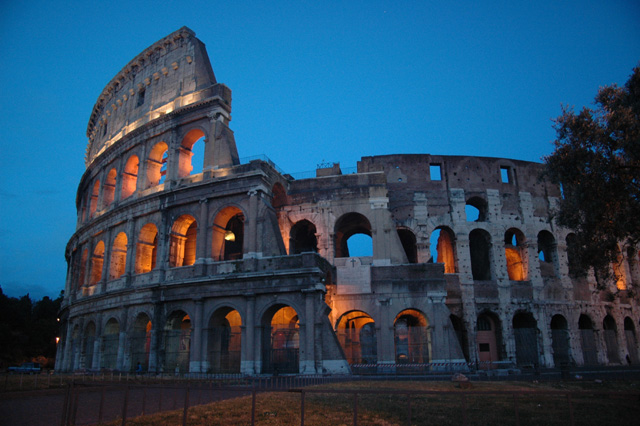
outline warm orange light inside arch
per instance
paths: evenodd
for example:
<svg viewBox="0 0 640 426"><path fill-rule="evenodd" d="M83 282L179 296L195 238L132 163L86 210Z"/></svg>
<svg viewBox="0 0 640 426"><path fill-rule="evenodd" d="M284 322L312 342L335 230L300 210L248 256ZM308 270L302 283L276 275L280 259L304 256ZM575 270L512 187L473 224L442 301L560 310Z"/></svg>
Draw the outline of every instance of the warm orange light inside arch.
<svg viewBox="0 0 640 426"><path fill-rule="evenodd" d="M112 168L108 174L104 184L103 193L103 198L102 207L105 208L112 204L114 200L116 184L117 173L115 168Z"/></svg>
<svg viewBox="0 0 640 426"><path fill-rule="evenodd" d="M131 155L127 161L122 178L122 184L121 199L125 199L131 196L135 192L137 184L138 173L139 167L139 158L135 155Z"/></svg>
<svg viewBox="0 0 640 426"><path fill-rule="evenodd" d="M99 241L96 246L93 253L91 260L91 270L90 285L94 285L98 283L102 278L102 271L104 259L104 251L105 249L103 241Z"/></svg>
<svg viewBox="0 0 640 426"><path fill-rule="evenodd" d="M203 131L199 129L193 129L186 134L181 143L179 154L178 177L182 178L190 175L194 169L192 162L193 152L193 148L196 142L205 137L205 135Z"/></svg>
<svg viewBox="0 0 640 426"><path fill-rule="evenodd" d="M155 144L150 153L147 162L146 183L145 188L150 188L157 185L163 181L166 175L166 169L168 146L165 142L160 142Z"/></svg>
<svg viewBox="0 0 640 426"><path fill-rule="evenodd" d="M158 230L154 223L149 223L144 225L140 232L136 248L136 256L135 273L139 274L149 272L155 269L156 263L158 240L157 242Z"/></svg>
<svg viewBox="0 0 640 426"><path fill-rule="evenodd" d="M109 279L117 279L124 275L126 268L127 246L128 239L124 232L120 232L117 236L114 242L111 253L110 274Z"/></svg>
<svg viewBox="0 0 640 426"><path fill-rule="evenodd" d="M176 220L172 228L170 244L170 257L169 262L171 267L189 266L195 264L196 253L197 223L193 217L189 215L183 215Z"/></svg>

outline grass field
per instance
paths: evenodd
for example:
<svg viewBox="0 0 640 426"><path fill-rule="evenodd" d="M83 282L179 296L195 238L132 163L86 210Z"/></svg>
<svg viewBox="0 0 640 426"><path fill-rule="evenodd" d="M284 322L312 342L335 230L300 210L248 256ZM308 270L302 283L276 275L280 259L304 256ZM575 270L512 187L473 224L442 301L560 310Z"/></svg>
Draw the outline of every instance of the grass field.
<svg viewBox="0 0 640 426"><path fill-rule="evenodd" d="M332 384L305 388L304 407L304 424L308 426L354 425L354 391L358 391L357 402L357 424L364 426L384 426L409 425L409 398L406 394L411 394L411 425L461 425L466 421L470 425L515 425L517 419L520 425L569 425L572 414L575 425L620 425L634 424L640 416L640 382L623 381L519 382L474 382L471 389L461 390L451 382L364 381ZM301 425L301 394L297 392L266 392L256 394L255 425ZM187 413L187 425L251 425L252 397L247 396L190 408ZM156 425L181 425L183 421L183 409L127 420L126 424L139 426ZM571 396L572 410L569 409L567 392L573 392ZM111 426L120 425L119 421L107 424ZM378 390L382 394L369 394ZM330 393L315 393L322 390ZM425 395L419 392L434 392Z"/></svg>

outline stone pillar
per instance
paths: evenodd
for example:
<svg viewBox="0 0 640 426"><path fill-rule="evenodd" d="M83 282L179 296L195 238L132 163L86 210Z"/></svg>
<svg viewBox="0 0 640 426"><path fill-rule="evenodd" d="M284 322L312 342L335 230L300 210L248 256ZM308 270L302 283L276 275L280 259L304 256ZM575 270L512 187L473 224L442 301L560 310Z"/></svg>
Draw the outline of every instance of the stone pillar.
<svg viewBox="0 0 640 426"><path fill-rule="evenodd" d="M166 210L162 210L162 216L161 225L158 231L158 244L156 262L156 269L160 272L159 281L163 281L166 273L169 267L168 261L169 255L168 251L170 242L171 226L169 222L169 214Z"/></svg>
<svg viewBox="0 0 640 426"><path fill-rule="evenodd" d="M199 200L200 206L199 224L197 232L196 249L196 258L195 262L196 268L196 275L204 275L204 265L206 262L206 258L210 257L207 248L210 247L209 235L211 234L209 225L208 224L208 198L203 198Z"/></svg>
<svg viewBox="0 0 640 426"><path fill-rule="evenodd" d="M149 359L148 372L155 373L159 372L158 369L158 344L159 332L157 328L157 324L154 324L150 332L150 342Z"/></svg>
<svg viewBox="0 0 640 426"><path fill-rule="evenodd" d="M245 244L243 258L252 258L259 257L258 252L258 237L257 232L258 210L258 190L255 189L246 194L250 197L249 202L249 218L245 223L248 232L245 233Z"/></svg>
<svg viewBox="0 0 640 426"><path fill-rule="evenodd" d="M254 311L255 307L255 295L251 294L245 294L246 305L245 320L242 330L241 343L241 373L250 375L259 373L259 371L255 369L255 347L258 346L254 340L255 338L255 315Z"/></svg>
<svg viewBox="0 0 640 426"><path fill-rule="evenodd" d="M179 166L181 147L181 141L178 140L178 132L176 128L172 128L170 139L167 143L168 147L167 166L167 173L165 177L165 187L170 188L172 187L174 182L178 179L179 173Z"/></svg>
<svg viewBox="0 0 640 426"><path fill-rule="evenodd" d="M305 301L305 317L304 330L305 334L304 345L304 356L301 357L300 361L300 374L316 374L315 363L316 355L314 349L315 324L314 303L315 289L309 289L307 290L302 290Z"/></svg>
<svg viewBox="0 0 640 426"><path fill-rule="evenodd" d="M192 323L193 330L191 334L192 338L190 352L189 372L202 372L202 353L203 329L202 325L203 321L203 301L200 299L195 301L195 314Z"/></svg>
<svg viewBox="0 0 640 426"><path fill-rule="evenodd" d="M111 259L112 244L112 230L113 229L109 228L106 233L105 240L104 239L105 249L103 258L102 273L102 277L100 283L100 292L105 293L107 289L106 285L108 280L109 280Z"/></svg>
<svg viewBox="0 0 640 426"><path fill-rule="evenodd" d="M126 332L122 328L119 333L118 348L117 356L116 361L116 369L120 371L127 371L125 364L125 356L126 336Z"/></svg>
<svg viewBox="0 0 640 426"><path fill-rule="evenodd" d="M132 277L134 273L135 259L136 254L135 252L137 236L135 234L135 221L131 218L129 218L127 224L127 233L128 237L127 242L127 252L125 268L125 274L126 286L130 288L132 281Z"/></svg>
<svg viewBox="0 0 640 426"><path fill-rule="evenodd" d="M378 364L395 364L395 353L394 330L394 325L390 317L390 311L389 309L390 299L386 298L378 298L379 307L378 305L379 319L380 323L376 325L377 342L378 360Z"/></svg>

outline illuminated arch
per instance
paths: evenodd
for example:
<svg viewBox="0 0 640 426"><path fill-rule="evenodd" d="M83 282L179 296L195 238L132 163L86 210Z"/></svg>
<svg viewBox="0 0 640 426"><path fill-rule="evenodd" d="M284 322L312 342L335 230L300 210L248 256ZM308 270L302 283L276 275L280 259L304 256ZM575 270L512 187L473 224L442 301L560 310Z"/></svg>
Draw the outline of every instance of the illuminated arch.
<svg viewBox="0 0 640 426"><path fill-rule="evenodd" d="M339 341L344 351L348 364L377 364L377 342L375 322L371 316L362 311L351 311L341 316L336 325L336 333Z"/></svg>
<svg viewBox="0 0 640 426"><path fill-rule="evenodd" d="M423 313L414 309L406 309L399 313L394 320L394 335L395 357L396 363L401 364L414 364L429 363L431 359L430 355L431 349L431 339L428 321Z"/></svg>
<svg viewBox="0 0 640 426"><path fill-rule="evenodd" d="M103 241L99 241L95 246L91 260L91 273L89 285L94 285L101 281L102 277L102 272L104 261L104 255L105 247Z"/></svg>
<svg viewBox="0 0 640 426"><path fill-rule="evenodd" d="M178 173L178 177L180 178L188 176L194 171L193 161L194 151L194 146L198 143L204 145L204 141L205 135L203 131L199 129L193 129L186 134L183 139L179 150ZM201 163L195 171L200 173L202 170L202 165ZM205 160L202 157L202 162Z"/></svg>
<svg viewBox="0 0 640 426"><path fill-rule="evenodd" d="M208 360L211 372L216 373L239 373L241 365L241 334L242 322L241 317L238 311L230 307L224 307L216 310L209 320L208 333Z"/></svg>
<svg viewBox="0 0 640 426"><path fill-rule="evenodd" d="M117 176L116 168L112 168L107 175L104 184L102 197L102 204L101 208L104 209L111 205L114 201Z"/></svg>
<svg viewBox="0 0 640 426"><path fill-rule="evenodd" d="M154 223L148 223L143 226L139 234L136 250L135 274L151 272L156 267L156 263L158 243L158 230Z"/></svg>
<svg viewBox="0 0 640 426"><path fill-rule="evenodd" d="M299 371L299 345L300 341L299 330L299 320L297 312L290 306L280 304L270 307L265 313L262 320L263 331L262 342L262 373L284 373L297 374Z"/></svg>
<svg viewBox="0 0 640 426"><path fill-rule="evenodd" d="M195 264L196 255L197 223L193 217L189 215L181 215L174 223L171 230L170 247L170 256L169 263L171 267L189 266Z"/></svg>
<svg viewBox="0 0 640 426"><path fill-rule="evenodd" d="M369 237L366 244L363 240L363 245L372 250L372 229L369 221L363 214L352 212L343 215L335 222L335 257L347 257L364 254L369 255L364 246L362 253L351 253L349 249L348 240L355 235L364 235Z"/></svg>
<svg viewBox="0 0 640 426"><path fill-rule="evenodd" d="M164 142L159 142L152 147L147 161L146 180L145 188L150 188L164 182L167 173L168 151L168 145Z"/></svg>
<svg viewBox="0 0 640 426"><path fill-rule="evenodd" d="M515 228L510 228L505 234L505 255L507 263L507 270L509 279L515 281L523 281L527 280L528 262L526 247L526 242L524 234L519 230Z"/></svg>
<svg viewBox="0 0 640 426"><path fill-rule="evenodd" d="M145 313L139 313L136 317L131 331L130 338L131 368L132 372L136 370L139 363L143 371L148 371L149 367L149 360L151 345L151 339L152 323L150 317Z"/></svg>
<svg viewBox="0 0 640 426"><path fill-rule="evenodd" d="M189 372L189 362L191 331L191 321L189 315L180 309L171 313L168 317L163 331L164 353L164 367L165 371L173 372L175 371L183 373Z"/></svg>
<svg viewBox="0 0 640 426"><path fill-rule="evenodd" d="M139 158L135 155L131 155L128 159L125 165L124 171L122 176L122 180L121 199L125 199L133 195L136 190L138 176L139 164Z"/></svg>
<svg viewBox="0 0 640 426"><path fill-rule="evenodd" d="M96 213L97 209L99 195L100 187L100 181L96 180L93 186L93 188L90 196L89 209L89 216L92 217Z"/></svg>
<svg viewBox="0 0 640 426"><path fill-rule="evenodd" d="M444 226L442 226L435 229L432 233L430 239L430 247L431 257L430 262L444 263L445 273L456 273L455 242L455 235L451 229Z"/></svg>
<svg viewBox="0 0 640 426"><path fill-rule="evenodd" d="M216 215L212 229L212 257L216 260L224 261L225 260L233 260L242 259L243 255L244 237L244 213L237 207L233 206L229 206L224 208Z"/></svg>
<svg viewBox="0 0 640 426"><path fill-rule="evenodd" d="M124 232L120 232L116 237L113 244L110 256L111 259L109 279L117 279L124 275L126 269L127 247L128 240L126 235Z"/></svg>

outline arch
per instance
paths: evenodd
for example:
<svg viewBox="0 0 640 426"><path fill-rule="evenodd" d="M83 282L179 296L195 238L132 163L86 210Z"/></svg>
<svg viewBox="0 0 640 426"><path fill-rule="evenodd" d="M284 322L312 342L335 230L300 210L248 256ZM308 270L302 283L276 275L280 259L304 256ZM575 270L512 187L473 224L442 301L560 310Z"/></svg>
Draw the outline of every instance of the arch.
<svg viewBox="0 0 640 426"><path fill-rule="evenodd" d="M120 327L118 321L114 318L110 318L105 326L102 341L102 355L101 359L102 363L101 368L113 370L117 369L117 358L119 347L119 339Z"/></svg>
<svg viewBox="0 0 640 426"><path fill-rule="evenodd" d="M611 315L606 315L603 321L603 334L606 348L607 352L607 356L609 363L613 363L620 364L620 359L618 346L617 331L617 327L616 323L614 319Z"/></svg>
<svg viewBox="0 0 640 426"><path fill-rule="evenodd" d="M397 364L404 364L429 363L431 360L431 342L429 324L424 314L417 310L413 309L406 309L399 313L394 320L394 334L395 360Z"/></svg>
<svg viewBox="0 0 640 426"><path fill-rule="evenodd" d="M430 239L430 251L431 253L430 262L436 261L438 263L444 263L445 273L456 273L455 244L455 235L451 229L447 227L442 226L435 229L432 233Z"/></svg>
<svg viewBox="0 0 640 426"><path fill-rule="evenodd" d="M233 206L229 206L224 208L216 215L212 229L212 257L216 260L235 260L242 259L244 251L244 213L237 207Z"/></svg>
<svg viewBox="0 0 640 426"><path fill-rule="evenodd" d="M153 326L150 317L146 313L142 312L136 315L130 335L130 345L131 371L136 371L139 363L142 371L148 371L151 345L151 339Z"/></svg>
<svg viewBox="0 0 640 426"><path fill-rule="evenodd" d="M279 304L271 307L265 312L262 321L262 373L286 373L297 374L299 371L299 320L297 312L291 306Z"/></svg>
<svg viewBox="0 0 640 426"><path fill-rule="evenodd" d="M480 197L477 196L469 198L466 202L465 209L467 220L469 222L484 222L487 220L487 216L488 206L487 201Z"/></svg>
<svg viewBox="0 0 640 426"><path fill-rule="evenodd" d="M417 247L415 234L410 230L406 228L398 228L397 233L409 263L417 263Z"/></svg>
<svg viewBox="0 0 640 426"><path fill-rule="evenodd" d="M341 316L336 325L336 334L349 364L377 364L377 340L375 322L370 315L362 311L351 311Z"/></svg>
<svg viewBox="0 0 640 426"><path fill-rule="evenodd" d="M181 215L173 224L170 237L170 252L169 263L171 267L189 266L195 264L196 254L197 230L197 222L191 215Z"/></svg>
<svg viewBox="0 0 640 426"><path fill-rule="evenodd" d="M276 182L272 188L272 195L273 193L272 202L272 206L276 209L278 209L289 203L285 188L280 182Z"/></svg>
<svg viewBox="0 0 640 426"><path fill-rule="evenodd" d="M164 142L159 142L154 145L150 152L148 159L147 158L146 183L145 188L150 188L164 182L167 173L168 151L168 145Z"/></svg>
<svg viewBox="0 0 640 426"><path fill-rule="evenodd" d="M104 260L104 255L105 247L103 241L99 241L95 246L91 260L91 273L89 285L94 285L101 281L102 277L102 273Z"/></svg>
<svg viewBox="0 0 640 426"><path fill-rule="evenodd" d="M175 310L167 318L163 332L164 352L164 364L163 362L164 371L172 373L172 372L183 373L189 372L190 341L191 335L191 321L189 315L185 312L181 310Z"/></svg>
<svg viewBox="0 0 640 426"><path fill-rule="evenodd" d="M540 269L542 277L556 277L556 272L558 259L557 258L556 244L554 236L549 231L543 230L538 233L538 255L540 262Z"/></svg>
<svg viewBox="0 0 640 426"><path fill-rule="evenodd" d="M315 225L311 222L305 219L299 221L291 228L289 248L290 254L299 254L305 252L316 252L318 251Z"/></svg>
<svg viewBox="0 0 640 426"><path fill-rule="evenodd" d="M93 365L95 349L96 333L96 327L94 322L90 321L85 328L84 337L83 354L83 361L81 364L82 367L86 369L93 369Z"/></svg>
<svg viewBox="0 0 640 426"><path fill-rule="evenodd" d="M527 280L528 262L526 248L526 242L524 234L518 229L514 228L511 228L505 232L505 255L507 263L507 271L510 280L517 281L523 281Z"/></svg>
<svg viewBox="0 0 640 426"><path fill-rule="evenodd" d="M126 235L124 232L120 232L116 237L113 244L110 256L110 271L109 278L111 280L120 278L125 273L126 269L127 246L128 240Z"/></svg>
<svg viewBox="0 0 640 426"><path fill-rule="evenodd" d="M156 225L152 223L146 223L141 229L138 238L136 249L135 273L140 274L152 271L156 266L158 242L158 231Z"/></svg>
<svg viewBox="0 0 640 426"><path fill-rule="evenodd" d="M570 339L567 320L564 316L557 314L551 318L550 326L552 337L552 344L554 364L557 367L568 364L571 360L570 351Z"/></svg>
<svg viewBox="0 0 640 426"><path fill-rule="evenodd" d="M627 361L628 364L636 364L640 363L638 355L638 351L637 340L634 323L632 319L627 316L624 320L624 330L626 339L628 356Z"/></svg>
<svg viewBox="0 0 640 426"><path fill-rule="evenodd" d="M131 155L126 162L122 178L121 199L123 200L131 196L136 190L138 174L139 166L139 160L137 155Z"/></svg>
<svg viewBox="0 0 640 426"><path fill-rule="evenodd" d="M93 217L97 210L98 201L100 188L100 181L96 180L93 186L93 188L90 197L90 202L89 213L90 217Z"/></svg>
<svg viewBox="0 0 640 426"><path fill-rule="evenodd" d="M473 280L492 280L491 263L491 236L487 231L480 229L473 229L469 235L469 246Z"/></svg>
<svg viewBox="0 0 640 426"><path fill-rule="evenodd" d="M481 363L479 368L493 368L491 363L502 360L501 352L502 342L501 324L499 318L494 313L486 311L477 317L476 330L476 339L478 354L478 359Z"/></svg>
<svg viewBox="0 0 640 426"><path fill-rule="evenodd" d="M598 365L598 357L595 337L595 333L592 320L588 315L581 314L578 323L581 339L581 348L583 356L583 365Z"/></svg>
<svg viewBox="0 0 640 426"><path fill-rule="evenodd" d="M239 373L241 366L241 334L242 320L238 311L230 307L224 307L216 310L209 320L208 331L208 361L211 373Z"/></svg>
<svg viewBox="0 0 640 426"><path fill-rule="evenodd" d="M527 312L519 312L514 315L512 322L514 333L516 356L516 361L517 365L534 367L538 365L539 361L538 346L538 335L537 322L531 313Z"/></svg>
<svg viewBox="0 0 640 426"><path fill-rule="evenodd" d="M192 129L183 138L179 149L178 170L178 177L180 178L188 176L192 174L202 172L203 163L204 161L204 155L202 154L201 163L198 163L198 166L194 168L193 161L194 151L196 143L201 144L202 152L204 154L204 143L205 133L199 129Z"/></svg>
<svg viewBox="0 0 640 426"><path fill-rule="evenodd" d="M369 221L363 214L351 212L343 215L336 221L335 228L335 257L349 257L354 255L350 253L347 242L351 237L358 234L362 234L371 238L372 234L372 229Z"/></svg>
<svg viewBox="0 0 640 426"><path fill-rule="evenodd" d="M107 175L104 184L102 198L102 204L101 208L104 209L111 205L113 203L115 196L115 190L117 182L117 172L115 168L112 168Z"/></svg>
<svg viewBox="0 0 640 426"><path fill-rule="evenodd" d="M79 269L77 285L77 289L79 290L85 285L86 273L86 268L88 256L88 249L85 247L82 251L82 256L81 254Z"/></svg>

